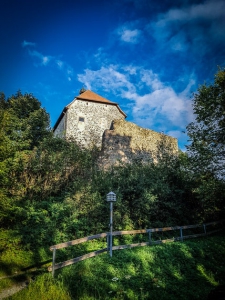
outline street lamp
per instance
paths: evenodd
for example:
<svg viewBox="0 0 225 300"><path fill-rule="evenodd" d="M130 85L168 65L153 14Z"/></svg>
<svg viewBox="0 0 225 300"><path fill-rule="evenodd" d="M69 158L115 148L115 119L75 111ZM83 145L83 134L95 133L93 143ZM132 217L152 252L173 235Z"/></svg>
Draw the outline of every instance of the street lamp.
<svg viewBox="0 0 225 300"><path fill-rule="evenodd" d="M113 222L113 202L116 202L116 194L111 191L111 192L107 194L107 198L106 199L108 203L109 201L110 205L110 225L109 223L110 231L110 238L109 243L110 253L110 257L112 257L112 238Z"/></svg>

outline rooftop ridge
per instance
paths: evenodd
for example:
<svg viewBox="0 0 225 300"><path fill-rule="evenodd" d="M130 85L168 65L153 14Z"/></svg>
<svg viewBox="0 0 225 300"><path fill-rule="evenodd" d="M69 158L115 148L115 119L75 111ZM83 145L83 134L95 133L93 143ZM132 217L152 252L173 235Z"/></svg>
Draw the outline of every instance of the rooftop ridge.
<svg viewBox="0 0 225 300"><path fill-rule="evenodd" d="M109 100L95 93L90 90L86 90L86 91L75 97L75 99L85 100L92 101L100 102L105 103L112 104L116 104L116 103Z"/></svg>

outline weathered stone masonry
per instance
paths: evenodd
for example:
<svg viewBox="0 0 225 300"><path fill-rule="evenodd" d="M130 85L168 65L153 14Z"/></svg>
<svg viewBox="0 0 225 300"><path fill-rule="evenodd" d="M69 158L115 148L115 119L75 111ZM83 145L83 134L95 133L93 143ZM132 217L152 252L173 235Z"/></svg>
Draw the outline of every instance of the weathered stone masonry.
<svg viewBox="0 0 225 300"><path fill-rule="evenodd" d="M162 142L173 153L177 153L178 150L177 139L151 130L142 128L133 123L124 120L126 116L124 112L120 108L117 103L112 102L90 91L85 91L74 99L71 103L64 108L54 127L54 134L67 139L72 138L80 145L85 147L89 147L94 144L101 148L101 157L98 162L105 168L109 166L118 164L119 162L130 163L135 159L144 162L149 161L149 159L157 160L157 154L159 150L159 146Z"/></svg>
<svg viewBox="0 0 225 300"><path fill-rule="evenodd" d="M81 96L76 97L74 101L64 108L63 112L54 127L54 134L61 137L68 138L72 138L77 141L79 145L83 146L88 147L94 144L101 148L102 142L102 137L105 130L110 128L111 124L114 119L124 119L126 116L118 106L117 104L105 99L90 91L87 91L80 95Z"/></svg>
<svg viewBox="0 0 225 300"><path fill-rule="evenodd" d="M126 163L130 163L134 160L141 160L142 162L146 162L152 159L152 160L156 161L159 150L159 146L162 144L172 153L176 154L178 150L177 139L164 134L140 127L133 123L122 120L113 120L112 126L110 130L105 130L103 137L102 148L102 153L101 162L104 167L117 164L121 162Z"/></svg>
<svg viewBox="0 0 225 300"><path fill-rule="evenodd" d="M81 144L89 145L93 143L97 144L97 146L101 146L102 135L106 128L110 128L113 119L121 118L121 115L117 108L117 107L111 105L88 102L77 100L68 112L67 119L71 120L68 122L66 134L74 138ZM84 118L84 122L80 122L78 118Z"/></svg>

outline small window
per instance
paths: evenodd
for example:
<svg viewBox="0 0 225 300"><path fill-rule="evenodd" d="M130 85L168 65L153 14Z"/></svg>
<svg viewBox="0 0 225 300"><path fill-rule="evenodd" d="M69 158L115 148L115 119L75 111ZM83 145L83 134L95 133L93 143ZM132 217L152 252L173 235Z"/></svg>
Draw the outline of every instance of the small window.
<svg viewBox="0 0 225 300"><path fill-rule="evenodd" d="M79 117L79 122L84 122L85 121L84 117Z"/></svg>

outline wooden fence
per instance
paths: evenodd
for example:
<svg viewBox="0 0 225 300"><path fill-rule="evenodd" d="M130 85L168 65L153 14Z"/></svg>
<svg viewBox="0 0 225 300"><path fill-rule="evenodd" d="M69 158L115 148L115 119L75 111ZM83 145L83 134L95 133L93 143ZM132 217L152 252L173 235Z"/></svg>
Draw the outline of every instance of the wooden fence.
<svg viewBox="0 0 225 300"><path fill-rule="evenodd" d="M53 277L55 270L71 265L75 263L100 254L107 251L110 251L110 242L109 244L110 236L110 232L106 233L102 233L95 235L82 238L51 246L50 249L53 253L52 265L47 269L52 272ZM148 234L148 242L144 242L126 245L112 246L112 250L116 250L136 247L139 246L143 246L159 244L168 242L181 241L185 239L193 238L197 237L204 236L220 231L222 227L209 231L207 227L221 224L225 221L224 220L203 224L169 227L138 230L122 231L116 231L112 232L112 236L118 236L136 234ZM102 238L107 237L107 247L84 255L66 261L55 264L56 254L56 250L64 248L86 242L95 239ZM171 239L165 239L153 240L152 234L160 232L172 231L179 230L179 236ZM202 228L203 232L195 234L184 235L182 230L193 229L196 228Z"/></svg>

